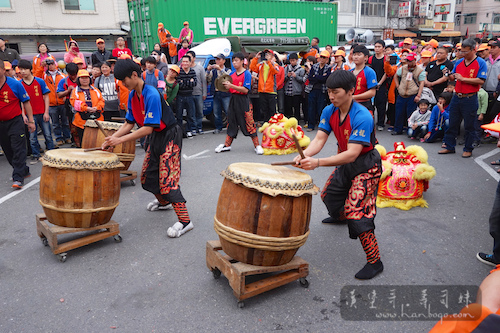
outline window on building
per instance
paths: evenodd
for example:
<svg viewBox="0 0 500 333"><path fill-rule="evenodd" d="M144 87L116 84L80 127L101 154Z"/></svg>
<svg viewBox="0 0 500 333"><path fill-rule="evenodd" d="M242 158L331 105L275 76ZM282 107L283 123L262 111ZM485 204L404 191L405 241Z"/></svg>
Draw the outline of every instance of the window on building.
<svg viewBox="0 0 500 333"><path fill-rule="evenodd" d="M500 14L496 13L493 13L493 24L500 24Z"/></svg>
<svg viewBox="0 0 500 333"><path fill-rule="evenodd" d="M65 10L75 10L94 11L95 7L94 0L64 0L64 6Z"/></svg>
<svg viewBox="0 0 500 333"><path fill-rule="evenodd" d="M462 15L461 12L457 12L455 18L455 24L456 26L460 26L461 24L461 19Z"/></svg>
<svg viewBox="0 0 500 333"><path fill-rule="evenodd" d="M465 14L463 15L464 19L464 24L475 24L477 19L477 13L472 13L474 14Z"/></svg>
<svg viewBox="0 0 500 333"><path fill-rule="evenodd" d="M368 16L374 16L385 17L386 8L385 4L385 0L362 0L361 7L361 15Z"/></svg>
<svg viewBox="0 0 500 333"><path fill-rule="evenodd" d="M456 0L456 4L462 4L462 0Z"/></svg>
<svg viewBox="0 0 500 333"><path fill-rule="evenodd" d="M12 8L11 5L11 4L10 0L0 0L0 9L8 9Z"/></svg>

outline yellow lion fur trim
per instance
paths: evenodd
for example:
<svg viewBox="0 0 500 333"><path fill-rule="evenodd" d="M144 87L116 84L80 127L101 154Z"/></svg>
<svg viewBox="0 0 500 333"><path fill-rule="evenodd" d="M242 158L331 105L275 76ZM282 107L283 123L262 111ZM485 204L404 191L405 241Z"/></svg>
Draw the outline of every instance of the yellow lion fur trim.
<svg viewBox="0 0 500 333"><path fill-rule="evenodd" d="M420 164L415 167L413 175L413 179L418 180L425 180L429 181L431 179L436 175L436 171L435 168L427 164Z"/></svg>
<svg viewBox="0 0 500 333"><path fill-rule="evenodd" d="M421 147L416 145L412 145L407 147L406 148L407 153L413 155L422 163L427 163L428 159L428 155L424 148Z"/></svg>
<svg viewBox="0 0 500 333"><path fill-rule="evenodd" d="M266 122L259 128L259 132L263 133L262 132L270 125L268 124L270 123Z"/></svg>
<svg viewBox="0 0 500 333"><path fill-rule="evenodd" d="M283 133L284 129L282 127L275 124L273 124L269 126L269 130L267 134L266 134L269 138L274 139L275 139L281 135ZM269 132L272 128L273 129L277 132L273 135Z"/></svg>
<svg viewBox="0 0 500 333"><path fill-rule="evenodd" d="M296 148L281 149L277 149L263 148L264 152L264 155L285 155L289 154L296 153L298 152Z"/></svg>
<svg viewBox="0 0 500 333"><path fill-rule="evenodd" d="M414 207L421 207L428 208L428 204L426 200L422 198L402 200L391 199L383 197L378 196L376 201L377 207L382 208L392 207L397 208L403 210L409 210Z"/></svg>
<svg viewBox="0 0 500 333"><path fill-rule="evenodd" d="M389 162L385 160L382 160L383 171L381 177L381 181L385 179L391 174L392 170L392 164Z"/></svg>
<svg viewBox="0 0 500 333"><path fill-rule="evenodd" d="M385 147L381 146L383 145L377 144L375 147L379 153L381 157L381 158L385 157L387 153Z"/></svg>

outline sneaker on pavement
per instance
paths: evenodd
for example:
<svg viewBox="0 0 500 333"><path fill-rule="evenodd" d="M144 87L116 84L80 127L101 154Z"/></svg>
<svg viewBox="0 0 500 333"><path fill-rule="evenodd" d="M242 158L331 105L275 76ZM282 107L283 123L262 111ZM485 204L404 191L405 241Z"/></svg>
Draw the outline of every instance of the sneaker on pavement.
<svg viewBox="0 0 500 333"><path fill-rule="evenodd" d="M58 147L63 145L66 143L62 140L58 140L60 141L56 141L56 146L58 146Z"/></svg>
<svg viewBox="0 0 500 333"><path fill-rule="evenodd" d="M68 144L71 144L72 142L73 141L69 138L64 141Z"/></svg>
<svg viewBox="0 0 500 333"><path fill-rule="evenodd" d="M12 188L17 189L22 189L23 187L23 183L19 181L14 181L12 185Z"/></svg>
<svg viewBox="0 0 500 333"><path fill-rule="evenodd" d="M382 126L378 126L377 129L379 131L383 131L384 129L384 127Z"/></svg>
<svg viewBox="0 0 500 333"><path fill-rule="evenodd" d="M180 222L176 222L173 226L167 229L167 233L168 237L175 238L177 238L181 236L187 232L193 229L193 227L194 227L192 222L185 226L181 223Z"/></svg>
<svg viewBox="0 0 500 333"><path fill-rule="evenodd" d="M149 211L168 210L174 209L173 208L171 204L164 205L160 205L159 201L156 199L155 199L147 205L146 209Z"/></svg>
<svg viewBox="0 0 500 333"><path fill-rule="evenodd" d="M193 136L194 135L190 132L187 132L186 134L187 138L192 138Z"/></svg>
<svg viewBox="0 0 500 333"><path fill-rule="evenodd" d="M198 133L199 135L203 135L204 133L204 131L203 130L199 130Z"/></svg>
<svg viewBox="0 0 500 333"><path fill-rule="evenodd" d="M215 149L215 152L218 153L222 152L229 151L231 150L231 146L227 147L223 144L218 145Z"/></svg>
<svg viewBox="0 0 500 333"><path fill-rule="evenodd" d="M477 252L476 258L483 263L491 266L495 266L500 263L495 262L493 255L489 255L485 253L479 252L478 254Z"/></svg>
<svg viewBox="0 0 500 333"><path fill-rule="evenodd" d="M213 131L213 134L219 134L221 131L222 130L216 129Z"/></svg>
<svg viewBox="0 0 500 333"><path fill-rule="evenodd" d="M263 155L264 153L263 149L260 145L256 147L255 146L255 151L257 155Z"/></svg>
<svg viewBox="0 0 500 333"><path fill-rule="evenodd" d="M39 162L40 160L41 162L41 157L37 157L33 156L31 158L30 165L33 165Z"/></svg>

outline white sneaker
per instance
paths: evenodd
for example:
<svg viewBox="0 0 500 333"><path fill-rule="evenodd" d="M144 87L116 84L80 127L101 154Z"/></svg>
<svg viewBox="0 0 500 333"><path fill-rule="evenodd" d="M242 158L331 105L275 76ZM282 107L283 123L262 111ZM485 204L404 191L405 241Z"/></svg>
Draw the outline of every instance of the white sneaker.
<svg viewBox="0 0 500 333"><path fill-rule="evenodd" d="M186 134L187 138L192 138L193 136L191 132L187 132Z"/></svg>
<svg viewBox="0 0 500 333"><path fill-rule="evenodd" d="M173 226L168 228L167 231L167 236L173 238L177 238L194 228L192 221L186 226L184 227L182 223L178 222L176 222Z"/></svg>
<svg viewBox="0 0 500 333"><path fill-rule="evenodd" d="M227 147L223 145L225 144L221 144L219 145L215 148L215 152L218 153L222 152L229 151L231 150L231 146Z"/></svg>
<svg viewBox="0 0 500 333"><path fill-rule="evenodd" d="M171 204L164 205L160 205L159 201L156 199L155 199L146 206L148 207L146 207L148 211L168 210L174 209L173 208Z"/></svg>
<svg viewBox="0 0 500 333"><path fill-rule="evenodd" d="M255 151L257 155L263 155L264 153L263 149L260 145L256 147L255 146Z"/></svg>

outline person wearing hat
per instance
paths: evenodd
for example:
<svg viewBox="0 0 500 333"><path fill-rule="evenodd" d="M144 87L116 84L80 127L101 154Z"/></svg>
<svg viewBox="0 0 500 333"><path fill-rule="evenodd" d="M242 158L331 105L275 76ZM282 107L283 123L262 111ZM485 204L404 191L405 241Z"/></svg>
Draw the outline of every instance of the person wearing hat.
<svg viewBox="0 0 500 333"><path fill-rule="evenodd" d="M338 70L350 70L351 68L350 66L346 64L346 56L345 51L342 50L338 50L333 54L334 62L331 66L331 70L332 72Z"/></svg>
<svg viewBox="0 0 500 333"><path fill-rule="evenodd" d="M97 50L93 52L91 56L91 60L92 66L96 66L97 64L101 64L107 61L112 57L112 55L111 51L106 50L105 46L105 42L103 38L98 38L96 41Z"/></svg>
<svg viewBox="0 0 500 333"><path fill-rule="evenodd" d="M48 69L44 74L43 78L49 90L49 114L52 121L53 131L55 138L54 138L57 146L61 146L65 143L71 143L71 135L67 116L64 105L64 99L59 97L57 94L57 88L60 82L65 79L65 75L60 71L56 62L52 59L45 59Z"/></svg>
<svg viewBox="0 0 500 333"><path fill-rule="evenodd" d="M167 236L174 238L179 237L194 228L193 224L190 219L186 205L186 201L182 194L179 183L181 171L180 164L182 154L182 130L177 124L176 119L171 109L159 94L156 88L146 84L142 79L140 66L130 59L120 60L116 64L114 74L130 91L128 102L128 111L126 115L126 121L119 130L111 136L106 138L102 145L103 150L130 141L134 142L138 139L149 136L149 145L142 168L141 181L143 189L153 194L156 199L149 203L146 207L148 211L174 210L179 220L167 229ZM135 132L131 131L136 123L139 127ZM189 65L187 61L186 66L189 70Z"/></svg>
<svg viewBox="0 0 500 333"><path fill-rule="evenodd" d="M79 57L75 57L72 62L76 64L77 65L79 70L84 69L84 61Z"/></svg>
<svg viewBox="0 0 500 333"><path fill-rule="evenodd" d="M160 43L161 51L162 52L166 55L168 64L169 63L171 63L170 53L169 50L169 46L171 39L171 35L170 31L165 28L163 23L159 22L158 24L157 33L158 38ZM167 36L170 36L170 38L167 38Z"/></svg>
<svg viewBox="0 0 500 333"><path fill-rule="evenodd" d="M178 81L177 83L177 78L180 73L180 68L176 65L171 65L165 79L165 90L164 97L166 101L172 110L176 110L176 99L179 88Z"/></svg>
<svg viewBox="0 0 500 333"><path fill-rule="evenodd" d="M331 67L327 63L330 56L327 50L321 52L317 63L312 66L308 74L307 79L309 83L307 90L309 91L308 102L308 126L307 131L310 132L314 130L323 109L326 105L326 81L331 72Z"/></svg>
<svg viewBox="0 0 500 333"><path fill-rule="evenodd" d="M444 140L444 148L437 153L442 154L448 154L455 153L456 140L462 121L464 122L465 134L464 136L465 142L462 155L463 158L471 158L474 147L473 143L477 138L475 130L475 124L477 115L478 103L478 92L485 81L487 77L487 66L484 60L476 56L476 41L470 38L463 41L461 51L463 58L457 61L450 75L448 76L449 80L456 80L455 93L451 101L449 111L449 127L445 133Z"/></svg>
<svg viewBox="0 0 500 333"><path fill-rule="evenodd" d="M14 71L12 67L12 64L8 61L3 61L5 71L5 75L9 77L16 78L15 75Z"/></svg>
<svg viewBox="0 0 500 333"><path fill-rule="evenodd" d="M19 61L21 58L19 54L16 50L9 48L7 48L4 39L0 37L0 61L7 61L11 63L13 63L14 59Z"/></svg>
<svg viewBox="0 0 500 333"><path fill-rule="evenodd" d="M398 69L394 77L396 89L398 90L399 95L396 99L396 113L394 131L390 134L395 135L399 135L403 134L403 128L406 124L406 121L417 108L417 104L421 98L425 82L426 75L424 70L416 65L416 55L413 53L409 53L406 58L406 64Z"/></svg>
<svg viewBox="0 0 500 333"><path fill-rule="evenodd" d="M411 49L413 42L411 38L405 38L403 42L402 49L407 49L411 50Z"/></svg>
<svg viewBox="0 0 500 333"><path fill-rule="evenodd" d="M453 64L448 58L448 52L447 48L443 47L438 47L436 50L436 59L427 64L425 68L427 75L424 86L431 89L434 95L436 100L438 100L438 98L447 86L448 78L445 74L447 72L451 72L453 68Z"/></svg>
<svg viewBox="0 0 500 333"><path fill-rule="evenodd" d="M498 95L494 94L496 92L500 77L500 39L493 39L488 42L488 46L490 47L489 56L485 60L487 68L487 77L483 87L488 94L488 109L485 117L483 121L487 123L491 122L494 118L498 109L494 108L493 107L495 103L500 103L496 101Z"/></svg>
<svg viewBox="0 0 500 333"><path fill-rule="evenodd" d="M270 119L276 112L277 100L277 82L276 77L280 71L275 61L274 53L271 49L266 49L257 53L250 63L250 70L257 73L259 79L258 86L260 109L265 121ZM264 56L265 60L261 58Z"/></svg>
<svg viewBox="0 0 500 333"><path fill-rule="evenodd" d="M85 59L85 58L82 52L80 52L78 44L75 40L71 40L68 44L68 50L65 54L64 56L64 60L66 64L74 62L74 58L76 58L76 57L80 59L82 63L82 68L84 69L87 67L84 61L82 60Z"/></svg>
<svg viewBox="0 0 500 333"><path fill-rule="evenodd" d="M55 148L51 129L49 109L49 95L50 91L43 79L33 76L32 71L32 65L28 60L22 59L19 63L18 67L20 70L21 82L27 93L30 98L30 102L36 127L41 129L45 142L46 150L51 150ZM30 164L35 164L41 160L41 150L37 135L37 129L34 132L30 133L29 142L31 146L32 155Z"/></svg>
<svg viewBox="0 0 500 333"><path fill-rule="evenodd" d="M27 119L27 126L30 132L34 132L36 129L29 97L21 82L5 75L5 65L4 61L0 61L0 97L0 129L0 144L9 163L13 168L12 178L13 180L12 188L17 189L21 189L24 183L24 179L30 175L28 166L26 165L27 149L25 135L25 126L21 104L23 105Z"/></svg>
<svg viewBox="0 0 500 333"><path fill-rule="evenodd" d="M121 37L121 36L116 39L116 49L115 47L112 51L112 57L116 58L114 59L119 59L120 56L124 54L128 54L131 59L133 55L130 49L126 47L126 43L124 37Z"/></svg>
<svg viewBox="0 0 500 333"><path fill-rule="evenodd" d="M488 59L489 55L490 46L486 43L483 43L479 45L477 49L477 55L486 61Z"/></svg>
<svg viewBox="0 0 500 333"><path fill-rule="evenodd" d="M284 104L285 104L284 108L285 116L289 118L294 116L299 122L301 119L300 108L300 104L302 97L304 82L305 70L298 63L298 57L297 53L291 53L289 56L289 60L290 64L285 67L285 80L284 87L285 91Z"/></svg>
<svg viewBox="0 0 500 333"><path fill-rule="evenodd" d="M194 38L194 34L192 30L189 27L189 22L187 21L186 20L183 24L184 27L181 29L178 41L183 41L185 38L188 42L189 47L192 43Z"/></svg>
<svg viewBox="0 0 500 333"><path fill-rule="evenodd" d="M75 144L80 148L81 140L83 136L85 122L90 119L93 120L99 120L104 121L103 112L105 101L100 91L91 85L90 73L86 70L82 69L78 71L77 78L77 87L71 92L70 101L72 107L75 112L73 122L73 124L76 128L77 139L75 137Z"/></svg>
<svg viewBox="0 0 500 333"><path fill-rule="evenodd" d="M428 50L423 50L421 53L420 59L417 63L417 65L424 70L431 61L432 56L432 52Z"/></svg>
<svg viewBox="0 0 500 333"><path fill-rule="evenodd" d="M356 77L356 84L353 96L353 100L366 107L374 115L374 107L371 100L376 94L378 81L376 72L370 67L366 66L369 55L369 50L363 45L357 45L353 51L353 59L356 66L355 68L351 70ZM383 116L385 119L385 111Z"/></svg>
<svg viewBox="0 0 500 333"><path fill-rule="evenodd" d="M225 67L225 56L221 53L216 56L215 60L215 64L212 64L207 67L207 73L206 78L210 85L210 93L213 97L213 110L215 126L216 127L213 133L217 134L221 132L223 127L222 114L222 108L227 116L231 94L225 91L219 91L216 86L215 82L217 78L223 75L230 75L231 69Z"/></svg>

